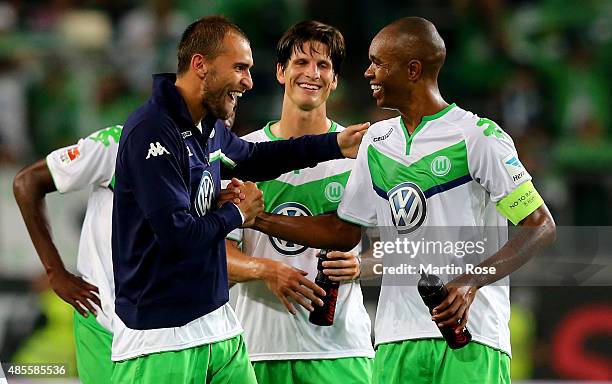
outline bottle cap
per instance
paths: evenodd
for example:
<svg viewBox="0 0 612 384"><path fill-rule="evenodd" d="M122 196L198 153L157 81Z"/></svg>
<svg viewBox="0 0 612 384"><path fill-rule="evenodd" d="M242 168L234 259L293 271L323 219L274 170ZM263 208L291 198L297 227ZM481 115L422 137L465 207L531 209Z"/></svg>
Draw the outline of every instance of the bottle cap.
<svg viewBox="0 0 612 384"><path fill-rule="evenodd" d="M421 273L421 277L418 282L417 288L421 296L427 296L432 294L436 292L443 286L442 282L438 276L434 275L429 275L422 271Z"/></svg>

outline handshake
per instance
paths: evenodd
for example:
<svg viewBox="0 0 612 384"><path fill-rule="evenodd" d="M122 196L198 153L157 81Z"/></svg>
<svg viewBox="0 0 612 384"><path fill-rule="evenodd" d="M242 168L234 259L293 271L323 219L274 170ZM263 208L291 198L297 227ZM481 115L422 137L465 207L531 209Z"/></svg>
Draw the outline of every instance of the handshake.
<svg viewBox="0 0 612 384"><path fill-rule="evenodd" d="M261 190L259 190L256 184L250 181L244 182L236 178L232 178L230 182L225 188L221 190L219 197L217 201L217 206L219 207L228 202L233 202L240 210L244 218L243 228L250 227L254 224L256 217L263 212L264 208L263 194Z"/></svg>

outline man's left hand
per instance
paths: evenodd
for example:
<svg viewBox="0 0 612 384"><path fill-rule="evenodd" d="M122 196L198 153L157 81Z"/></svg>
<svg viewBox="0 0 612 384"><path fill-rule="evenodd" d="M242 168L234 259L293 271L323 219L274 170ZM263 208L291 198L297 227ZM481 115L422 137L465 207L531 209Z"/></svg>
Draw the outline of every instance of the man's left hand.
<svg viewBox="0 0 612 384"><path fill-rule="evenodd" d="M338 144L340 148L343 155L348 158L356 158L360 144L364 135L369 127L371 123L367 122L360 124L352 125L348 127L343 131L338 134L337 138Z"/></svg>
<svg viewBox="0 0 612 384"><path fill-rule="evenodd" d="M245 194L241 192L240 187L244 184L240 179L233 178L229 184L225 188L221 190L219 196L217 200L217 207L221 207L224 203L228 202L232 202L237 205L246 198Z"/></svg>
<svg viewBox="0 0 612 384"><path fill-rule="evenodd" d="M323 273L328 276L330 280L339 282L346 281L351 281L357 279L360 273L360 264L359 260L353 252L346 252L332 251L327 254L328 261L324 261L322 264L324 268Z"/></svg>
<svg viewBox="0 0 612 384"><path fill-rule="evenodd" d="M452 327L458 325L455 332L460 334L466 326L469 314L469 309L475 297L478 287L465 285L447 285L448 295L442 303L433 309L432 321L436 322L439 328Z"/></svg>

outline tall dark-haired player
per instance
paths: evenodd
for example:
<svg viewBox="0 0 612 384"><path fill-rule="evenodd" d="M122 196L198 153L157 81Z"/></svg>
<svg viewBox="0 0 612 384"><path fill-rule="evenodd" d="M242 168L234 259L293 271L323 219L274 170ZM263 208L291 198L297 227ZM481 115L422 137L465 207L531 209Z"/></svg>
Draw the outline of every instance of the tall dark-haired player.
<svg viewBox="0 0 612 384"><path fill-rule="evenodd" d="M320 301L315 294L322 290L313 281L317 273L317 250L271 237L250 229L232 231L227 247L229 279L239 282L236 312L245 332L247 347L259 384L286 383L309 383L315 376L318 383L371 383L371 363L374 353L371 345L370 320L364 306L360 285L356 279L359 273L359 262L356 252L329 252L325 272L334 280L341 281L333 326L320 327L308 322L309 314L313 307L311 303ZM345 55L344 39L336 28L316 21L303 21L290 28L279 41L277 48L277 79L284 89L283 105L280 120L270 122L262 129L245 136L245 140L256 142L268 142L306 135L340 131L345 129L327 117L326 102L329 96L336 88L341 65ZM284 174L277 179L256 183L263 193L266 211L288 215L316 215L335 211L340 201L354 161L343 159L321 163L313 168L298 170ZM236 248L239 241L243 252ZM299 304L296 309L291 302Z"/></svg>

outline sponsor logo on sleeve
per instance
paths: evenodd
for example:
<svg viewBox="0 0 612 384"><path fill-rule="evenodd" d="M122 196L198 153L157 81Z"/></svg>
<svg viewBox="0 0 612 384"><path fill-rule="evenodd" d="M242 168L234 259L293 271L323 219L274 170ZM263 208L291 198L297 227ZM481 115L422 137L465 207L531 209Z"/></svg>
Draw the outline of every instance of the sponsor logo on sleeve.
<svg viewBox="0 0 612 384"><path fill-rule="evenodd" d="M489 119L485 118L480 118L476 125L479 127L484 127L483 134L484 136L489 137L493 136L499 139L504 140L511 141L509 135L504 132L495 122Z"/></svg>
<svg viewBox="0 0 612 384"><path fill-rule="evenodd" d="M119 125L115 125L117 126L112 126L101 130L90 135L89 139L100 143L106 147L109 147L111 144L111 139L117 144L119 144L120 138L122 131L123 126Z"/></svg>
<svg viewBox="0 0 612 384"><path fill-rule="evenodd" d="M522 183L527 175L525 168L519 160L516 154L511 154L501 160L506 170L512 179L515 185L518 185Z"/></svg>
<svg viewBox="0 0 612 384"><path fill-rule="evenodd" d="M149 159L151 157L155 157L160 156L165 154L169 154L168 150L164 147L158 142L154 142L156 143L150 143L150 146L147 154L146 159Z"/></svg>
<svg viewBox="0 0 612 384"><path fill-rule="evenodd" d="M61 164L65 166L68 165L77 159L81 156L78 145L74 145L65 149L60 155L60 160Z"/></svg>

